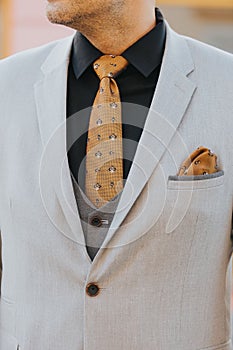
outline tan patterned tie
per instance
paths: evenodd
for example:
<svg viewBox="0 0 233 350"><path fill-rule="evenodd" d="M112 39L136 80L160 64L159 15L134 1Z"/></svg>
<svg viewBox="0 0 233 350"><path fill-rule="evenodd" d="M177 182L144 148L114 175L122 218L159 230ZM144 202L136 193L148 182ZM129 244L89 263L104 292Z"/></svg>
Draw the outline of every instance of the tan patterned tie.
<svg viewBox="0 0 233 350"><path fill-rule="evenodd" d="M122 121L120 96L116 81L112 79L128 66L128 61L121 56L108 55L104 55L94 62L93 67L100 80L99 89L95 98L90 118L86 151L86 175L85 188L86 194L93 204L99 208L115 197L123 188L123 158L122 135Z"/></svg>

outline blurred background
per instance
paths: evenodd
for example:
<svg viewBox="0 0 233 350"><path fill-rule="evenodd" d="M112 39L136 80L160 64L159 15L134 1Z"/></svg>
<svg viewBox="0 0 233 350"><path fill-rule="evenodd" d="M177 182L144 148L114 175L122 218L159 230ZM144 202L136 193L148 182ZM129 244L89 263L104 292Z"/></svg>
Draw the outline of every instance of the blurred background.
<svg viewBox="0 0 233 350"><path fill-rule="evenodd" d="M162 11L169 23L177 32L188 35L228 51L233 52L233 0L157 0L156 4ZM27 0L0 0L0 59L16 52L42 44L52 40L66 36L72 33L72 31L62 26L54 25L50 24L46 18L45 13L45 6L46 0L37 0L33 1Z"/></svg>
<svg viewBox="0 0 233 350"><path fill-rule="evenodd" d="M172 28L178 32L200 40L224 50L233 53L233 0L156 0L156 6L159 7ZM22 50L37 46L56 39L70 35L73 31L62 26L54 25L50 24L46 18L45 13L45 4L46 0L37 0L33 1L27 0L0 0L0 59Z"/></svg>

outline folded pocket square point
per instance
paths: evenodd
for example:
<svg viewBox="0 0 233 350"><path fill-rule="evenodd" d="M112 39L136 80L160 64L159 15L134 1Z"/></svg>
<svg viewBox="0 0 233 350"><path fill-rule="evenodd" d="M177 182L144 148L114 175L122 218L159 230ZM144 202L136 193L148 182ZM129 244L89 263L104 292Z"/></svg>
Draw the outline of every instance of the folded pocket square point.
<svg viewBox="0 0 233 350"><path fill-rule="evenodd" d="M188 175L186 176L195 175L204 175L213 173L218 171L217 159L217 155L213 153L210 149L203 146L200 146L190 154L181 165L178 172L177 176Z"/></svg>

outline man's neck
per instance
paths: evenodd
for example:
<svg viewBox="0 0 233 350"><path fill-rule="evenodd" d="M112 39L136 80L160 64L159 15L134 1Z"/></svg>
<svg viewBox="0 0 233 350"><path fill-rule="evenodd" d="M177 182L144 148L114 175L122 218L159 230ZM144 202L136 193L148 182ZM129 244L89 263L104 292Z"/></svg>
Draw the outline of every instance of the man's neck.
<svg viewBox="0 0 233 350"><path fill-rule="evenodd" d="M132 31L128 29L110 28L102 32L96 32L95 35L86 36L89 41L99 50L105 54L109 54L120 55L129 47L154 28L156 23L154 18L152 21L145 26L141 28L137 27L136 30Z"/></svg>
<svg viewBox="0 0 233 350"><path fill-rule="evenodd" d="M81 28L84 30L80 30L85 37L100 51L105 54L110 54L119 55L125 51L129 47L154 28L156 24L155 11L150 9L146 12L141 11L138 9L134 11L134 15L129 18L118 18L116 19L102 18L101 21L97 21L89 24L88 28Z"/></svg>

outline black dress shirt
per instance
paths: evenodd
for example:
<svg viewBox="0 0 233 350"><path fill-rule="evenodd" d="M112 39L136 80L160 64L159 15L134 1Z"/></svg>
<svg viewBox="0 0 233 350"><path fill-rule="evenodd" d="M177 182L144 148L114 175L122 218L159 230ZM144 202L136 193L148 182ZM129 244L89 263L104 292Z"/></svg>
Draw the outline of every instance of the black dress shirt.
<svg viewBox="0 0 233 350"><path fill-rule="evenodd" d="M122 112L123 162L123 172L124 180L126 180L129 172L146 119L159 76L165 44L166 34L166 29L162 14L157 7L155 8L156 20L156 25L153 29L122 53L122 56L128 60L129 64L126 69L115 78L119 88L122 104ZM94 101L99 85L99 80L92 66L93 62L103 54L86 39L81 33L77 32L74 38L71 54L71 58L68 71L67 94L67 147L69 166L76 180L82 189L85 190L85 162L87 135L91 107Z"/></svg>

